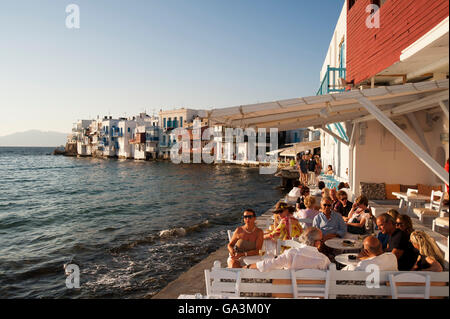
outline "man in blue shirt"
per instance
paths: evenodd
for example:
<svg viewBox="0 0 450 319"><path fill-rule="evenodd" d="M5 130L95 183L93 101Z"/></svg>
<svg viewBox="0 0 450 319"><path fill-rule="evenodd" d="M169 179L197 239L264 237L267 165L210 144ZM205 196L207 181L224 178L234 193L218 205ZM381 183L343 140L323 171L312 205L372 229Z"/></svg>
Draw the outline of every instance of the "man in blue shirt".
<svg viewBox="0 0 450 319"><path fill-rule="evenodd" d="M323 235L323 241L333 238L338 237L343 237L347 232L347 227L341 215L331 210L332 203L332 199L329 197L323 197L321 201L321 206L320 213L314 218L312 226L318 228L322 231Z"/></svg>

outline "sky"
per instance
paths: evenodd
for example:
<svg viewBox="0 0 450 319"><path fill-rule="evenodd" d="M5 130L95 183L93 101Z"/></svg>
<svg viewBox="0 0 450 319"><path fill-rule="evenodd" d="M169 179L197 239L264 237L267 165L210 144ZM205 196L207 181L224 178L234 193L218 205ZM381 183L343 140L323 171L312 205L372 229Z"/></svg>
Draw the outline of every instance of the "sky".
<svg viewBox="0 0 450 319"><path fill-rule="evenodd" d="M135 115L143 111L156 115L160 109L168 110L178 108L210 109L315 95L320 83L319 74L337 21L344 2L339 0L141 0L120 1L116 0L0 0L0 136L32 129L47 131L69 132L76 121L110 115L114 117ZM80 29L66 28L66 7L70 4L78 5L80 12Z"/></svg>

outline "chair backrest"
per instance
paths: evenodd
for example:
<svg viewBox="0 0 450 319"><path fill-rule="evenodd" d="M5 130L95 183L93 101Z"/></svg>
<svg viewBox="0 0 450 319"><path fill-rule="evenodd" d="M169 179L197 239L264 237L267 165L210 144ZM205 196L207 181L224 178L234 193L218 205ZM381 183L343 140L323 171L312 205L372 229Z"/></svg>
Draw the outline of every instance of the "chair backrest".
<svg viewBox="0 0 450 319"><path fill-rule="evenodd" d="M231 242L232 236L232 231L231 230L227 230L228 240L230 242Z"/></svg>
<svg viewBox="0 0 450 319"><path fill-rule="evenodd" d="M305 229L309 227L308 224L312 225L313 221L313 219L309 218L299 218L297 219L299 223L300 223L303 229Z"/></svg>
<svg viewBox="0 0 450 319"><path fill-rule="evenodd" d="M424 299L430 299L430 276L413 273L404 273L399 275L389 274L389 282L391 287L392 299L406 298L415 299L419 298ZM418 293L419 289L423 291L422 293Z"/></svg>
<svg viewBox="0 0 450 319"><path fill-rule="evenodd" d="M409 196L415 194L417 195L418 193L418 189L409 189L408 187L407 192L407 196Z"/></svg>
<svg viewBox="0 0 450 319"><path fill-rule="evenodd" d="M443 204L444 197L442 191L438 191L432 190L431 194L430 203L430 209L436 210L439 212L441 211Z"/></svg>
<svg viewBox="0 0 450 319"><path fill-rule="evenodd" d="M330 276L331 272L314 269L305 269L303 270L297 270L299 271L292 270L290 271L291 275L291 281L293 293L293 298L310 297L321 297L328 300L329 289L330 285Z"/></svg>
<svg viewBox="0 0 450 319"><path fill-rule="evenodd" d="M277 241L276 254L277 256L281 254L282 246L284 246L294 248L300 248L304 246L299 242L294 240L282 240L278 239Z"/></svg>

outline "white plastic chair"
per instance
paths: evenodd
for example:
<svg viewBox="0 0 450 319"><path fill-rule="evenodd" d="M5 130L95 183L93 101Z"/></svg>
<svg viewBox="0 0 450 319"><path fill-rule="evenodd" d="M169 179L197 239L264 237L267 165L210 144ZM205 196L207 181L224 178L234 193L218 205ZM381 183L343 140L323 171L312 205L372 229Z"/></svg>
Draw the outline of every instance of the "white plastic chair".
<svg viewBox="0 0 450 319"><path fill-rule="evenodd" d="M277 241L276 254L277 256L281 254L281 247L284 246L290 247L293 248L300 248L304 246L299 242L294 240L282 240L278 239Z"/></svg>
<svg viewBox="0 0 450 319"><path fill-rule="evenodd" d="M305 269L303 270L297 270L299 271L292 270L290 271L291 275L291 281L293 293L293 297L297 299L301 297L321 297L328 300L329 289L330 283L330 272L314 269ZM304 282L297 284L297 280L312 281L312 283ZM319 283L316 281L320 281Z"/></svg>
<svg viewBox="0 0 450 319"><path fill-rule="evenodd" d="M430 276L411 273L403 273L398 275L390 274L389 277L389 281L391 288L392 298L395 299L403 298L416 299L418 298L423 299L430 299ZM423 293L417 293L418 289L423 289ZM397 283L402 283L401 288L397 287ZM423 286L419 286L416 284L426 284ZM399 290L404 290L407 292L399 292Z"/></svg>
<svg viewBox="0 0 450 319"><path fill-rule="evenodd" d="M309 227L307 224L311 224L312 226L313 220L314 219L308 218L299 218L297 219L301 225L303 229L305 229Z"/></svg>
<svg viewBox="0 0 450 319"><path fill-rule="evenodd" d="M230 243L232 238L233 232L231 230L227 230L228 240Z"/></svg>
<svg viewBox="0 0 450 319"><path fill-rule="evenodd" d="M423 221L423 216L436 218L437 217L444 217L442 213L441 212L443 207L444 193L441 191L434 191L434 189L431 193L430 202L429 204L426 204L424 208L414 208L414 213L419 216L419 220Z"/></svg>

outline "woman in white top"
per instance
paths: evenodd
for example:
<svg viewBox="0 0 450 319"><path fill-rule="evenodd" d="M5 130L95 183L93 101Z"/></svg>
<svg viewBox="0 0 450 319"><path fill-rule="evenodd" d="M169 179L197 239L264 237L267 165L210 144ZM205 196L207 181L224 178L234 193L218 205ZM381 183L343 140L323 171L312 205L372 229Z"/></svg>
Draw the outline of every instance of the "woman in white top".
<svg viewBox="0 0 450 319"><path fill-rule="evenodd" d="M305 228L313 226L312 225L312 223L315 216L319 214L319 211L318 211L314 209L316 202L315 197L313 196L307 196L304 201L304 205L306 206L306 209L301 209L294 213L294 217L298 219L306 219L306 221L301 221L301 222Z"/></svg>
<svg viewBox="0 0 450 319"><path fill-rule="evenodd" d="M369 217L367 213L368 209L368 199L364 195L360 195L355 201L350 212L347 217L343 219L347 222L347 232L355 234L362 234L366 233L366 222Z"/></svg>

